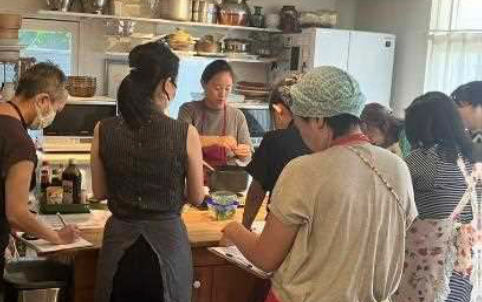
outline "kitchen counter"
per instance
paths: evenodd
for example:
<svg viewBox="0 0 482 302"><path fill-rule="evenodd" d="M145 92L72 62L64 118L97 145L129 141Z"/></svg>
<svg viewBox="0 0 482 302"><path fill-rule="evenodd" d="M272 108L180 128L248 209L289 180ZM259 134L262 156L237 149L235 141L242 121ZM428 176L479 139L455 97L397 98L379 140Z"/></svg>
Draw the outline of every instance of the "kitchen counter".
<svg viewBox="0 0 482 302"><path fill-rule="evenodd" d="M222 235L221 230L231 221L213 221L208 211L199 211L195 210L183 214L192 248L194 270L193 301L200 302L249 302L262 301L268 284L266 280L262 280L216 256L207 250L207 247L217 246ZM98 254L102 243L103 228L82 230L82 237L94 244L92 247L76 250L57 252L41 255L48 257L71 262L73 266L72 302L88 302L93 301ZM266 211L263 207L256 219L261 220L266 216ZM243 210L238 210L235 217L236 221L241 221Z"/></svg>

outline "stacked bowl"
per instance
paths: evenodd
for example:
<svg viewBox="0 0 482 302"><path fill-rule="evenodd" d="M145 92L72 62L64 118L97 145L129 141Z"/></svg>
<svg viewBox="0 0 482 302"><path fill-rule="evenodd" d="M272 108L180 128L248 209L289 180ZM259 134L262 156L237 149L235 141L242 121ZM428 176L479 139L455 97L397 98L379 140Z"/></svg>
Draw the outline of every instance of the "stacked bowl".
<svg viewBox="0 0 482 302"><path fill-rule="evenodd" d="M23 47L19 45L19 31L21 27L22 23L22 18L19 14L14 14L0 13L0 61L18 61L20 56L20 51Z"/></svg>

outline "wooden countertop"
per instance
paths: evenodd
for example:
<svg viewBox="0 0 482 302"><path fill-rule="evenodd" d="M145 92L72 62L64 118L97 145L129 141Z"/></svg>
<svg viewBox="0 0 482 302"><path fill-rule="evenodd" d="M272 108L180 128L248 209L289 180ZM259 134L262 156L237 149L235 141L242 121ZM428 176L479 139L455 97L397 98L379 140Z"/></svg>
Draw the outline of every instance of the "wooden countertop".
<svg viewBox="0 0 482 302"><path fill-rule="evenodd" d="M243 209L238 209L235 217L233 220L221 221L216 221L210 217L210 211L200 211L194 210L183 214L183 218L187 228L189 240L192 247L207 247L219 245L218 244L222 236L221 231L226 225L234 220L240 222L242 221ZM54 256L61 255L63 256L89 250L100 250L102 242L104 228L100 228L98 229L82 230L82 237L92 243L92 247L87 248L42 254L42 256ZM258 215L257 220L264 220L266 213L265 207L263 206Z"/></svg>

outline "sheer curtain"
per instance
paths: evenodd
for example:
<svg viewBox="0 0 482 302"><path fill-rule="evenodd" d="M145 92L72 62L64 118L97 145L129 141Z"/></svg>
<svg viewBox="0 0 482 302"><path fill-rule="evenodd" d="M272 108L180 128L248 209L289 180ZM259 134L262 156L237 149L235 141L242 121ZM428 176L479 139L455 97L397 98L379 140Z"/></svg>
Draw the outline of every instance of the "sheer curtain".
<svg viewBox="0 0 482 302"><path fill-rule="evenodd" d="M431 91L436 90L445 92L450 94L455 88L464 83L475 80L482 80L482 0L433 0L430 30L428 39L429 47L425 86L425 91Z"/></svg>

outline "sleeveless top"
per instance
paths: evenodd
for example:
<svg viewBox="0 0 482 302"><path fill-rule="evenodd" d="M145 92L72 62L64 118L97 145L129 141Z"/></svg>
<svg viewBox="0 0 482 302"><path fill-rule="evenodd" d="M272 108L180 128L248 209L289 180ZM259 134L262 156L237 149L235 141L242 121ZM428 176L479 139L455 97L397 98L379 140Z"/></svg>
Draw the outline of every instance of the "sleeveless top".
<svg viewBox="0 0 482 302"><path fill-rule="evenodd" d="M95 298L95 302L110 302L114 278L120 262L126 250L135 243L140 236L144 237L158 257L163 288L154 290L162 290L164 301L181 302L191 302L193 277L191 248L186 229L181 216L181 209L184 203L184 192L187 161L186 139L189 125L172 119L163 115L158 115L137 130L131 130L121 117L104 120L100 125L100 156L104 166L109 195L108 206L113 214L106 224L98 265Z"/></svg>
<svg viewBox="0 0 482 302"><path fill-rule="evenodd" d="M168 213L180 214L184 201L184 193L187 164L187 155L186 142L189 125L170 118L164 115L157 115L147 123L137 130L130 129L120 116L102 121L100 128L100 157L104 165L108 190L110 194L108 204L110 211L119 218L140 219L148 219Z"/></svg>

